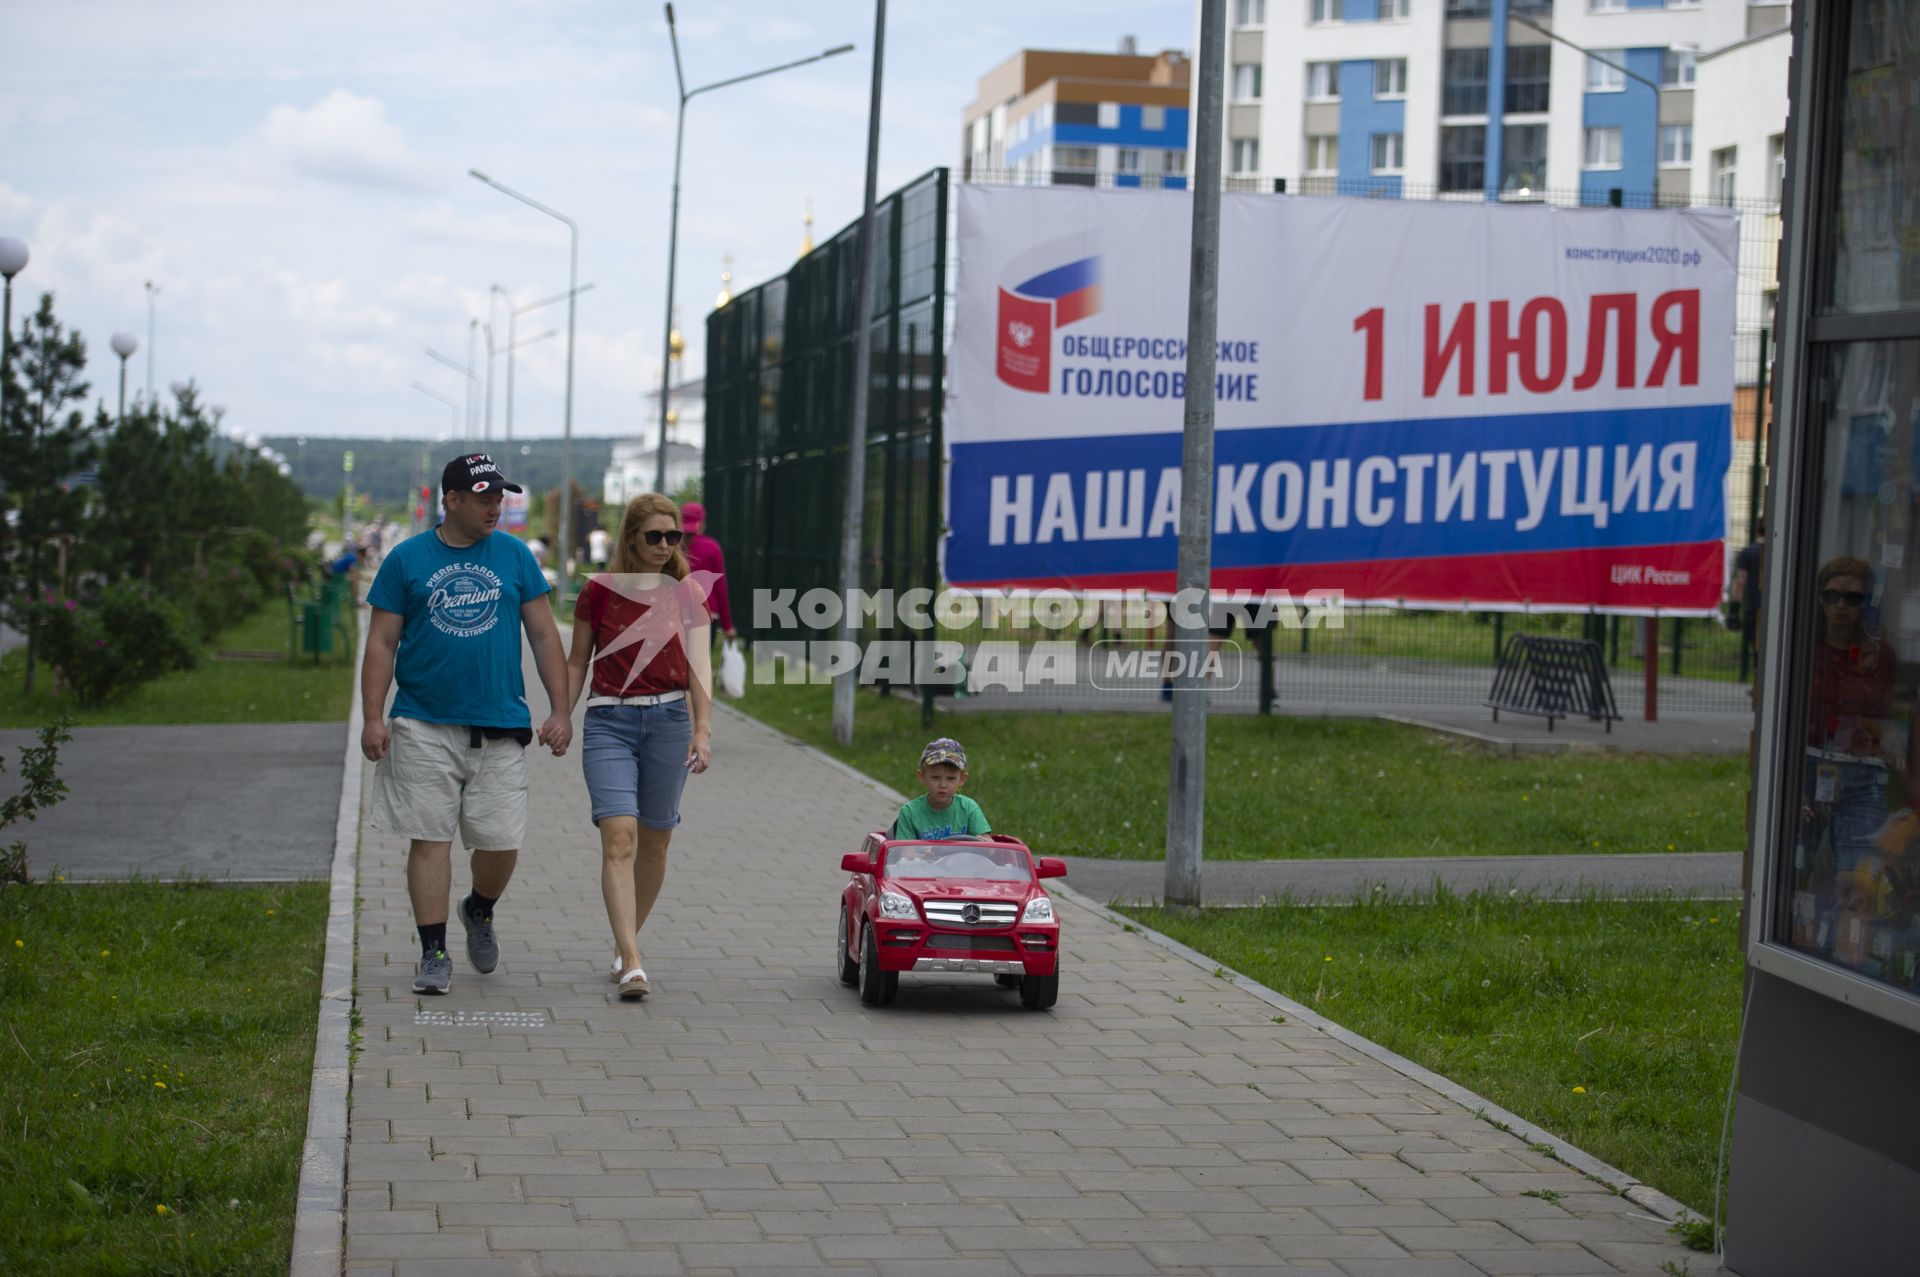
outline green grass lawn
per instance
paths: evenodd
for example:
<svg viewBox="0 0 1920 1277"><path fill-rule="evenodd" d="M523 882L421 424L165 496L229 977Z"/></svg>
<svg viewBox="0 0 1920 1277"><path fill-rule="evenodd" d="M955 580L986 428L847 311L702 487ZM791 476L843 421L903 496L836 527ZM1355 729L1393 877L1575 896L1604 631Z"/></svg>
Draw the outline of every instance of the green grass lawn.
<svg viewBox="0 0 1920 1277"><path fill-rule="evenodd" d="M261 888L137 884L14 886L0 900L0 1252L8 1272L103 1275L286 1273L291 1243L328 901L324 882Z"/></svg>
<svg viewBox="0 0 1920 1277"><path fill-rule="evenodd" d="M352 690L353 647L338 631L334 636L334 649L316 666L310 656L287 663L288 620L284 602L272 602L222 633L193 671L170 673L137 688L126 700L97 709L78 710L67 695L54 691L51 674L42 663L36 671L35 692L23 693L24 652L18 648L0 656L0 728L32 728L66 716L79 725L329 721L347 720ZM217 651L277 651L278 660L219 659ZM342 610L350 631L357 622L350 611Z"/></svg>
<svg viewBox="0 0 1920 1277"><path fill-rule="evenodd" d="M1207 856L1222 859L1728 851L1744 846L1743 806L1748 779L1743 757L1592 755L1495 757L1412 727L1372 721L1279 717L1215 716L1208 723ZM735 706L912 796L919 753L931 735L954 734L970 753L969 792L997 830L1022 836L1045 853L1150 860L1164 855L1171 716L1104 712L1076 715L991 712L940 715L933 729L922 728L918 700L861 690L855 744L848 750L832 743L829 686L752 685Z"/></svg>
<svg viewBox="0 0 1920 1277"><path fill-rule="evenodd" d="M1709 1213L1722 1112L1736 1044L1742 969L1733 903L1655 900L1548 903L1498 894L1440 895L1430 904L1359 901L1350 906L1205 910L1195 915L1133 907L1122 912L1313 1009L1326 1017L1470 1089L1703 1213Z"/></svg>

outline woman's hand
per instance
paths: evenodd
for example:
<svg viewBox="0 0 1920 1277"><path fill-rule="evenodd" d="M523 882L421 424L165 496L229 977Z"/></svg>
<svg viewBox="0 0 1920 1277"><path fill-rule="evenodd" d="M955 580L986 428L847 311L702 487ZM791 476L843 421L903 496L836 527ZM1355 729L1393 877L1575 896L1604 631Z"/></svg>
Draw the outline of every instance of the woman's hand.
<svg viewBox="0 0 1920 1277"><path fill-rule="evenodd" d="M707 770L711 764L710 743L710 733L704 729L693 732L685 764L690 774L698 775Z"/></svg>

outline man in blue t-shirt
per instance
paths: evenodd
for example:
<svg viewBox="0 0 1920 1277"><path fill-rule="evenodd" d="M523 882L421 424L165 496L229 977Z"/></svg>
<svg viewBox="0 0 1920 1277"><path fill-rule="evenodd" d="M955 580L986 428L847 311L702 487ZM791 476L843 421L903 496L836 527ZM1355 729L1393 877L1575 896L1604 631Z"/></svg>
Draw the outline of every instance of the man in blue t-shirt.
<svg viewBox="0 0 1920 1277"><path fill-rule="evenodd" d="M482 974L494 970L499 953L492 912L512 875L527 826L527 746L534 737L522 673L521 632L524 625L551 710L536 737L558 757L571 740L564 648L547 598L549 587L528 547L511 535L494 535L506 491L523 491L506 480L489 455L456 457L443 471L444 522L401 543L386 556L366 597L372 610L362 680L364 755L377 763L372 820L378 827L409 837L408 886L423 953L413 986L415 993L444 994L449 990L452 965L445 948L453 837L457 831L471 852L473 890L459 905L470 962ZM398 683L389 725L385 710L389 686Z"/></svg>

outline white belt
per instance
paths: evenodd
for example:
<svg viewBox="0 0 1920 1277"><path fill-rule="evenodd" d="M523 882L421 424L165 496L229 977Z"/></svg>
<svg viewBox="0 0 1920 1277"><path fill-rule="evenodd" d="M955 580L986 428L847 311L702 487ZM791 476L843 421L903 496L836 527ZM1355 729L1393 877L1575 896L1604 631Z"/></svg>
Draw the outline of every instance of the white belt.
<svg viewBox="0 0 1920 1277"><path fill-rule="evenodd" d="M687 693L683 690L676 690L663 693L623 697L611 696L590 696L586 701L587 708L614 706L655 706L679 701L685 698Z"/></svg>

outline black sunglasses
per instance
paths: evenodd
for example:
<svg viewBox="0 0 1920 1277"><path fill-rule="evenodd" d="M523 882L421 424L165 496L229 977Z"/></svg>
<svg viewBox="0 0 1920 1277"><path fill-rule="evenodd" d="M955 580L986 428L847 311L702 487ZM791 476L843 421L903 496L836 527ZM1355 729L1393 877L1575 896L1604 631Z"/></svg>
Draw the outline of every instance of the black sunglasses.
<svg viewBox="0 0 1920 1277"><path fill-rule="evenodd" d="M1859 608L1863 606L1867 599L1867 593L1860 591L1841 591L1833 589L1826 589L1821 592L1821 600L1824 604L1832 605L1844 602L1850 607Z"/></svg>
<svg viewBox="0 0 1920 1277"><path fill-rule="evenodd" d="M678 530L646 530L643 535L648 545L657 546L663 543L670 547L678 547L683 539L683 533Z"/></svg>

